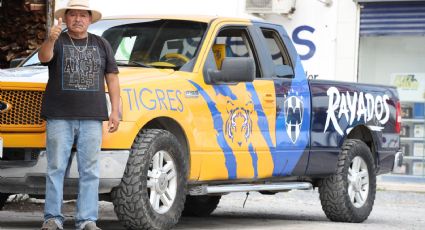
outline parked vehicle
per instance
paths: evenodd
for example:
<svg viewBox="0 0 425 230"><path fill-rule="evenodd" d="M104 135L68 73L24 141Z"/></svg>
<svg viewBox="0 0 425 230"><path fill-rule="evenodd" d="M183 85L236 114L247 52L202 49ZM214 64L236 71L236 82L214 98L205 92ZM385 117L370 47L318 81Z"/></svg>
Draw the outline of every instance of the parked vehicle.
<svg viewBox="0 0 425 230"><path fill-rule="evenodd" d="M222 195L232 192L253 191L269 194L296 189L308 189L318 187L324 212L331 221L361 222L368 218L373 206L376 190L376 175L391 172L394 166L401 164L403 154L399 151L400 105L396 89L392 87L307 79L300 60L291 41L282 26L260 21L217 17L154 16L148 17L109 18L91 25L91 32L102 36L111 43L120 68L121 100L121 128L115 133L104 132L102 150L99 154L101 171L100 192L103 197L112 199L118 219L129 229L169 229L177 223L181 215L205 216L213 212ZM41 66L35 53L17 68L0 71L0 135L2 139L0 166L0 198L4 201L5 194L24 193L43 196L45 189L46 156L45 151L45 123L39 116L43 92L47 79L47 67ZM75 159L70 165L66 177L64 195L77 195L78 170ZM85 68L95 68L95 63L77 58L63 61L64 65L83 75ZM79 78L77 84L91 84Z"/></svg>

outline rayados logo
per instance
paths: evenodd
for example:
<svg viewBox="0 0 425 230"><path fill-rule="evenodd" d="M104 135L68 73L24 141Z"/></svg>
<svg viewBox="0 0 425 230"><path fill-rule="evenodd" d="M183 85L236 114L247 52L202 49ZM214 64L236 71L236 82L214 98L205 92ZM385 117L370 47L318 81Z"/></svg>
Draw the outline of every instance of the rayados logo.
<svg viewBox="0 0 425 230"><path fill-rule="evenodd" d="M286 129L287 133L293 144L295 144L297 141L301 131L302 121L303 121L304 107L303 97L298 95L298 93L292 90L285 96L284 107L285 121Z"/></svg>
<svg viewBox="0 0 425 230"><path fill-rule="evenodd" d="M390 117L390 109L387 101L391 98L387 95L373 95L369 93L345 92L340 93L336 87L330 87L327 92L329 99L326 122L324 132L326 132L329 126L332 124L337 132L341 135L345 134L339 124L339 120L344 117L350 128L352 126L355 120L358 121L362 120L366 123L374 119L377 121L377 126L367 126L375 131L379 131L383 129L383 125L387 123ZM347 135L350 129L346 129Z"/></svg>

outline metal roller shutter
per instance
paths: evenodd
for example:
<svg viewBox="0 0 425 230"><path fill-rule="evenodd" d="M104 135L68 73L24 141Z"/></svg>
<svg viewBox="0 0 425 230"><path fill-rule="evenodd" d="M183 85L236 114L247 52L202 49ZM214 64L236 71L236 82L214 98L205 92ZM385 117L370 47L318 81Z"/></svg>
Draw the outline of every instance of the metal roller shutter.
<svg viewBox="0 0 425 230"><path fill-rule="evenodd" d="M425 36L425 2L407 2L403 3L361 3L362 7L360 17L360 36L383 36L406 35L414 35Z"/></svg>

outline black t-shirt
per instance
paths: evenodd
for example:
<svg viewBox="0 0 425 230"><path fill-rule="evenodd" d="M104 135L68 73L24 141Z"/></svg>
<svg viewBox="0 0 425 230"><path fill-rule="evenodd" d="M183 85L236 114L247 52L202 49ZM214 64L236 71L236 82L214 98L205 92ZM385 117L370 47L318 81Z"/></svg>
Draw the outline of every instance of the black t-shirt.
<svg viewBox="0 0 425 230"><path fill-rule="evenodd" d="M93 34L88 33L88 39L73 39L75 46L72 44L71 39L66 32L61 34L54 44L53 57L49 63L44 63L48 65L49 73L49 77L42 103L41 118L58 119L73 119L108 120L105 90L105 74L110 73L118 73L118 69L113 55L111 46L105 39Z"/></svg>

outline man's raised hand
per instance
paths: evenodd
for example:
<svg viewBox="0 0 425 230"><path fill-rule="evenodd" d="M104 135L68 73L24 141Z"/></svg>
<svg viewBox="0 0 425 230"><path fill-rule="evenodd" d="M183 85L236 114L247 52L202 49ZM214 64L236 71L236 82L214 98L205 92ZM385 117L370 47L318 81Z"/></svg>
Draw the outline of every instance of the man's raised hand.
<svg viewBox="0 0 425 230"><path fill-rule="evenodd" d="M62 30L62 18L58 18L58 22L57 24L52 26L50 32L49 36L49 40L52 42L55 42L58 38Z"/></svg>

